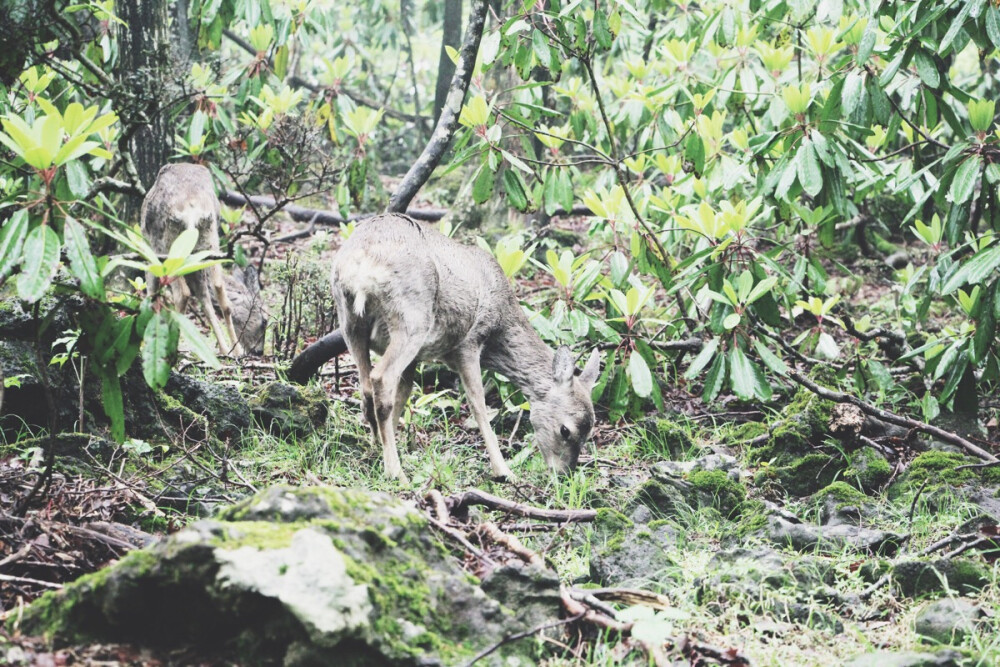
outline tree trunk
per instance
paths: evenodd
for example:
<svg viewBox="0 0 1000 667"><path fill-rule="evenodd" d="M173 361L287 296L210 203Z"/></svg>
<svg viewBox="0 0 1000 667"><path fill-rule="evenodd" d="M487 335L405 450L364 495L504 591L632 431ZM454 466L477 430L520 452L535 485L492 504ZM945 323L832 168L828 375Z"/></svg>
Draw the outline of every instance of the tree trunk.
<svg viewBox="0 0 1000 667"><path fill-rule="evenodd" d="M116 0L116 12L125 24L119 27L120 58L118 76L135 106L136 115L131 122L142 124L134 132L127 146L121 146L127 156L131 156L139 179L144 189L151 187L159 169L168 159L171 146L171 134L166 113L164 83L170 63L170 40L168 0ZM137 221L141 200L137 197L127 197L124 219L131 222Z"/></svg>
<svg viewBox="0 0 1000 667"><path fill-rule="evenodd" d="M462 36L462 0L444 0L443 32L435 94L434 113L434 123L437 123L447 98L450 85L455 69L455 65L449 56L445 47L449 46L457 50L461 42Z"/></svg>
<svg viewBox="0 0 1000 667"><path fill-rule="evenodd" d="M455 72L448 86L448 90L440 115L430 139L417 161L406 174L391 197L387 212L404 213L413 198L427 180L442 158L458 125L458 119L472 76L484 28L488 5L487 0L473 0L470 18L464 41L461 47Z"/></svg>

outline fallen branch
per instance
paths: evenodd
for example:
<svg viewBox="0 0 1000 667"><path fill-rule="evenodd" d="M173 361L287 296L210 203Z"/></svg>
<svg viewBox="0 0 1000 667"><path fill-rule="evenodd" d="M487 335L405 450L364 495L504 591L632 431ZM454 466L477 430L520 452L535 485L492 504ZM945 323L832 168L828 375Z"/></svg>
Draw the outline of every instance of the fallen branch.
<svg viewBox="0 0 1000 667"><path fill-rule="evenodd" d="M543 557L536 552L524 546L517 537L503 532L492 522L485 522L478 527L487 537L516 555L529 565L533 565L545 569L546 567Z"/></svg>
<svg viewBox="0 0 1000 667"><path fill-rule="evenodd" d="M473 489L463 493L450 496L445 501L451 514L459 512L472 505L480 505L523 517L542 520L566 522L587 522L595 520L598 512L594 510L557 510L533 507L501 498L477 489Z"/></svg>
<svg viewBox="0 0 1000 667"><path fill-rule="evenodd" d="M465 667L470 667L480 660L488 656L501 647L507 644L539 633L545 630L569 624L581 619L583 614L572 617L540 625L528 630L506 636L491 646L481 651L465 664Z"/></svg>
<svg viewBox="0 0 1000 667"><path fill-rule="evenodd" d="M340 330L335 330L307 347L297 356L293 360L287 374L288 379L299 384L306 384L327 361L347 351L346 343Z"/></svg>
<svg viewBox="0 0 1000 667"><path fill-rule="evenodd" d="M848 403L854 405L870 416L875 417L889 423L920 431L934 436L940 439L959 446L967 452L987 462L998 462L997 457L962 437L956 434L926 423L881 409L853 396L822 387L795 370L788 370L788 377L815 394L825 399L840 403Z"/></svg>
<svg viewBox="0 0 1000 667"><path fill-rule="evenodd" d="M40 586L56 590L62 589L64 585L56 583L30 578L13 576L13 575L0 574L0 581L4 581L13 583L26 584Z"/></svg>
<svg viewBox="0 0 1000 667"><path fill-rule="evenodd" d="M339 226L349 222L361 220L373 217L378 213L362 213L351 215L346 218L335 212L321 209L313 209L291 204L285 204L282 209L295 221L335 226ZM250 205L263 208L274 208L276 203L274 198L266 195L252 195L248 197L231 189L220 193L220 200L227 205L236 207ZM449 212L445 209L410 209L405 213L414 219L433 222L441 219Z"/></svg>

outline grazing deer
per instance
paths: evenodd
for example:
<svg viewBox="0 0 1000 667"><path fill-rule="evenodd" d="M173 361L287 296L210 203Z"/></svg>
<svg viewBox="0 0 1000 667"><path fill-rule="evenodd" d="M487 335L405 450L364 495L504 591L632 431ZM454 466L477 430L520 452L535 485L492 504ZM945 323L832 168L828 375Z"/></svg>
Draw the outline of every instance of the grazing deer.
<svg viewBox="0 0 1000 667"><path fill-rule="evenodd" d="M333 261L332 284L341 330L358 368L364 416L373 430L373 442L381 441L387 475L404 480L395 441L396 427L412 387L417 362L425 360L441 361L460 375L472 411L484 439L494 476L512 478L487 415L481 368L497 371L516 383L530 400L530 418L539 448L549 466L560 472L575 468L582 444L589 438L595 420L591 392L599 372L599 355L595 349L580 376L574 378L574 360L567 346L554 351L542 341L527 320L502 269L489 253L457 242L403 215L385 214L362 223L344 243ZM369 356L371 349L383 355L373 368Z"/></svg>
<svg viewBox="0 0 1000 667"><path fill-rule="evenodd" d="M160 169L155 182L143 201L141 212L142 233L157 254L165 255L176 238L187 229L197 228L199 235L195 251L209 250L220 253L219 224L220 206L209 170L203 166L191 164L167 164ZM262 352L265 323L255 271L249 280L241 271L227 279L219 265L215 265L177 279L170 284L171 300L178 311L184 312L189 298L193 295L199 301L222 352L241 356L246 349L256 353ZM146 275L150 293L155 290L154 277ZM220 322L212 302L217 305L225 325ZM240 306L234 312L233 302Z"/></svg>

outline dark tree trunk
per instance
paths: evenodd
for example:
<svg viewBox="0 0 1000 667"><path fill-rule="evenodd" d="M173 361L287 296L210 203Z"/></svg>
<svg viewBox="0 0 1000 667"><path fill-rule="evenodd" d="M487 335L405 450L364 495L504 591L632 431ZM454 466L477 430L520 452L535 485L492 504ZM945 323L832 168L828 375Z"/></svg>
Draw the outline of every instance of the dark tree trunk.
<svg viewBox="0 0 1000 667"><path fill-rule="evenodd" d="M166 113L164 84L171 59L168 0L116 0L116 12L125 24L119 28L120 57L118 78L123 83L135 106L135 122L140 122L127 146L120 147L130 153L143 188L148 189L152 184L160 167L167 162L170 152L171 134ZM137 221L141 198L129 197L126 201L125 219L132 222Z"/></svg>
<svg viewBox="0 0 1000 667"><path fill-rule="evenodd" d="M447 98L449 89L455 70L455 65L447 54L446 45L458 50L462 37L462 0L444 0L443 32L435 94L434 113L434 121L436 125Z"/></svg>

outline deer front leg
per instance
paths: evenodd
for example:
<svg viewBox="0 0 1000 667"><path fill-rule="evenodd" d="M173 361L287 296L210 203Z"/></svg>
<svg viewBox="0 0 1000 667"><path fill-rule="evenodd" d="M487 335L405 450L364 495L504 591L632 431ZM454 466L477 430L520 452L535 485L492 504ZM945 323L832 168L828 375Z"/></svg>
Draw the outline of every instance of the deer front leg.
<svg viewBox="0 0 1000 667"><path fill-rule="evenodd" d="M458 369L471 409L483 438L490 461L492 472L495 477L513 480L515 476L506 463L500 450L497 438L490 425L485 402L485 393L482 382L481 369L478 354L465 356L459 360Z"/></svg>

